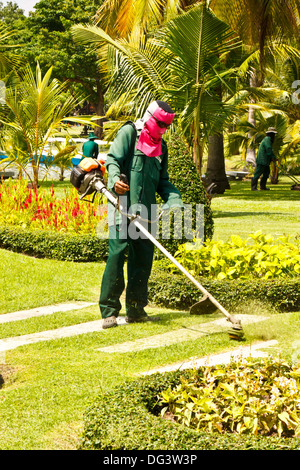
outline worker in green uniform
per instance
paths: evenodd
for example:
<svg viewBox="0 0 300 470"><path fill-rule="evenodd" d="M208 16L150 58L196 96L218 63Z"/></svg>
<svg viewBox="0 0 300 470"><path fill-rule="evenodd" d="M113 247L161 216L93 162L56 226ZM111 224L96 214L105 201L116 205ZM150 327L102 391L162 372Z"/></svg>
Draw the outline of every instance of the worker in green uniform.
<svg viewBox="0 0 300 470"><path fill-rule="evenodd" d="M88 140L84 143L82 149L83 155L83 159L84 157L97 159L99 152L99 147L95 140L97 137L92 131L89 135Z"/></svg>
<svg viewBox="0 0 300 470"><path fill-rule="evenodd" d="M127 206L127 210L137 213L142 209L147 211L146 219L153 217L152 210L156 202L156 192L160 195L168 207L183 207L180 193L169 180L168 171L168 152L167 145L162 136L173 121L174 113L172 109L167 103L160 101L154 101L148 107L144 116L135 123L126 123L119 131L112 144L107 156L106 165L108 172L108 188L122 199L122 204ZM103 328L110 328L118 325L117 318L121 309L120 297L125 287L123 268L125 259L125 251L128 247L126 299L126 322L132 323L158 320L160 318L148 316L144 309L148 302L147 297L148 280L151 272L153 259L154 245L144 236L133 236L130 230L130 221L126 216L121 222L121 216L115 212L111 205L108 212L109 234L109 254L102 280L99 304L103 322ZM127 181L119 178L121 174L126 175Z"/></svg>
<svg viewBox="0 0 300 470"><path fill-rule="evenodd" d="M268 178L270 174L270 165L272 161L276 161L277 159L273 151L272 145L275 139L277 132L275 128L271 127L266 131L266 137L262 141L259 148L256 160L256 168L253 177L251 181L251 191L257 191L257 184L260 177L260 190L266 190L270 189L266 187L266 183Z"/></svg>

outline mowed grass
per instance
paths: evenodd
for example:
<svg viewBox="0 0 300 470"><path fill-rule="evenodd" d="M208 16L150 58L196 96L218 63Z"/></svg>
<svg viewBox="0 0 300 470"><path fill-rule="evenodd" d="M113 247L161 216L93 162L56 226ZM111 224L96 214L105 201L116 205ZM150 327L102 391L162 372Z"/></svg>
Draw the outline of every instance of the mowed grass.
<svg viewBox="0 0 300 470"><path fill-rule="evenodd" d="M247 238L249 234L260 230L277 238L284 235L288 235L293 238L300 235L300 191L291 190L291 180L286 177L280 177L278 185L268 184L270 191L260 191L254 192L250 190L250 181L230 181L231 190L226 190L223 195L213 196L211 204L213 211L215 231L214 232L214 239L227 241L231 234L235 234L240 235L243 239Z"/></svg>
<svg viewBox="0 0 300 470"><path fill-rule="evenodd" d="M39 259L16 253L12 253L4 250L0 250L1 262L1 266L0 281L1 285L0 298L0 314L22 310L29 309L40 306L49 305L76 300L93 302L97 302L99 297L99 292L102 275L105 265L104 263L84 263L66 262L48 259Z"/></svg>
<svg viewBox="0 0 300 470"><path fill-rule="evenodd" d="M169 345L122 353L111 353L100 351L101 348L181 329L196 329L203 323L222 317L222 315L191 317L187 311L176 311L151 305L148 309L149 314L160 314L162 321L152 324L122 326L118 328L23 346L0 354L0 362L5 378L5 384L0 390L0 449L18 450L59 449L76 449L82 429L82 417L87 406L101 391L116 387L125 380L131 380L143 373L168 364L180 363L193 358L230 350L241 345L230 340L226 329L220 327L219 331L205 334L197 339L179 342ZM1 267L0 314L63 302L84 301L95 302L92 306L75 311L65 312L0 325L0 338L7 338L100 319L98 302L101 279L105 263L75 263L37 259L0 249ZM257 230L277 236L284 234L295 236L300 233L300 192L290 191L290 183L286 178L267 193L250 191L250 182L231 182L231 190L212 199L215 222L215 238L227 240L231 234L238 234L244 238ZM252 344L258 341L277 340L278 344L268 351L289 358L300 358L300 312L279 314L267 304L252 302L235 306L231 313L257 314L262 316L263 322L244 326L246 340L243 345Z"/></svg>

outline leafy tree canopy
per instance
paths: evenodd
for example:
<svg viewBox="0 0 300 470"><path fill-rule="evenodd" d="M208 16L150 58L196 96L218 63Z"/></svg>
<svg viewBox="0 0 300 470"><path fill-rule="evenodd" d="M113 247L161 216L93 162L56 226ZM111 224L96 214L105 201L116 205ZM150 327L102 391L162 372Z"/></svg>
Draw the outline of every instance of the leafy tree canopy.
<svg viewBox="0 0 300 470"><path fill-rule="evenodd" d="M35 11L30 13L29 17L25 17L17 5L10 2L6 10L0 5L0 16L2 13L2 21L9 22L9 14L13 14L16 22L10 23L14 30L14 41L19 43L18 53L25 57L34 71L37 61L44 74L52 66L53 76L62 82L68 80L75 93L79 90L85 94L88 103L93 104L96 114L102 114L105 88L97 62L97 54L87 46L76 44L73 40L70 30L73 25L80 23L85 24L93 22L94 15L101 4L101 0L56 0L42 0L35 5ZM87 114L91 111L88 106L83 112Z"/></svg>
<svg viewBox="0 0 300 470"><path fill-rule="evenodd" d="M20 19L25 18L24 14L24 10L20 8L17 4L11 1L9 1L5 6L2 1L1 3L0 1L0 21L6 25L15 27L16 24Z"/></svg>

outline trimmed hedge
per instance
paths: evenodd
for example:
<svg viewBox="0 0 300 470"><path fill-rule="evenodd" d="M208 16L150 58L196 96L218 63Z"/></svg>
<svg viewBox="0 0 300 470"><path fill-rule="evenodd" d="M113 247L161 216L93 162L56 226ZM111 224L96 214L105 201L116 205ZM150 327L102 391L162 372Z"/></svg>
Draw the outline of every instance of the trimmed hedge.
<svg viewBox="0 0 300 470"><path fill-rule="evenodd" d="M17 227L0 226L0 248L2 248L40 258L48 258L68 261L87 262L102 261L106 259L108 255L108 240L101 239L92 235L77 235L65 234L36 230L30 230Z"/></svg>
<svg viewBox="0 0 300 470"><path fill-rule="evenodd" d="M135 381L127 382L112 390L103 393L93 402L87 410L84 417L84 429L80 449L85 450L248 450L285 450L299 449L300 442L298 438L281 439L277 437L257 437L248 435L207 433L193 430L160 417L160 409L157 403L157 396L169 387L173 388L180 383L180 377L187 377L192 371L186 370L159 374L154 374Z"/></svg>
<svg viewBox="0 0 300 470"><path fill-rule="evenodd" d="M293 278L283 278L271 280L251 279L218 281L201 278L197 279L201 284L207 290L226 308L230 308L238 303L254 299L267 302L273 306L279 311L295 311L300 310L300 276ZM149 282L149 301L155 304L170 308L181 309L186 309L201 299L202 293L192 283L180 273L169 273L167 267L165 270L158 266L153 269Z"/></svg>
<svg viewBox="0 0 300 470"><path fill-rule="evenodd" d="M174 136L168 143L168 150L169 154L168 163L168 171L170 180L176 187L180 191L182 199L185 204L204 204L204 238L205 240L213 238L214 228L214 222L210 199L206 191L201 178L194 163L192 154L187 145L180 136ZM195 210L193 213L194 225L193 229L195 229ZM177 239L172 241L178 245L179 241ZM184 243L183 239L180 243ZM166 239L165 242L169 243Z"/></svg>
<svg viewBox="0 0 300 470"><path fill-rule="evenodd" d="M30 231L14 227L0 226L0 248L2 248L40 258L49 258L61 260L80 262L94 262L106 260L108 255L108 240L104 240L92 235L74 235L35 230ZM249 279L240 280L220 281L204 279L198 280L225 308L229 308L238 302L246 301L252 299L267 301L279 311L296 311L300 309L300 277L294 278L283 278L272 280ZM170 308L185 309L199 300L202 294L192 283L179 272L169 273L167 265L165 269L155 263L149 282L149 289L148 296L150 301L155 304Z"/></svg>

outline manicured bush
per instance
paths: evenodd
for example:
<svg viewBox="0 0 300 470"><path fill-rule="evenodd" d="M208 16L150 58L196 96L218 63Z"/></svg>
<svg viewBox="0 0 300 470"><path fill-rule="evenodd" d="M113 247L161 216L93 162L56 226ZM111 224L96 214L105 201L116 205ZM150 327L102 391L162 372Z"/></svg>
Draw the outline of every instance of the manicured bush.
<svg viewBox="0 0 300 470"><path fill-rule="evenodd" d="M194 371L186 370L159 374L155 374L122 384L118 387L101 394L93 402L86 411L84 418L84 429L80 449L89 450L206 450L244 450L249 449L254 450L299 449L300 440L296 438L290 439L281 439L277 437L260 437L225 433L224 435L197 431L163 418L160 415L162 406L159 402L159 397L169 386L173 388L180 384L182 377L188 379Z"/></svg>
<svg viewBox="0 0 300 470"><path fill-rule="evenodd" d="M65 234L48 231L23 229L19 227L0 226L0 248L2 248L40 258L49 258L70 261L78 261L85 262L102 261L106 259L108 254L108 239L101 239L96 236L85 234Z"/></svg>
<svg viewBox="0 0 300 470"><path fill-rule="evenodd" d="M229 308L249 299L255 299L270 303L279 311L296 311L300 309L300 276L293 278L285 278L269 280L258 279L226 280L221 281L198 277L197 278L201 285L213 295L225 308ZM187 309L201 298L202 294L191 281L186 278L180 271L169 272L166 264L165 269L157 264L155 264L149 282L149 299L152 303L170 308L181 309Z"/></svg>
<svg viewBox="0 0 300 470"><path fill-rule="evenodd" d="M203 223L203 235L205 240L213 238L214 224L210 200L207 194L199 174L193 161L192 155L182 137L177 136L172 138L168 143L169 156L168 165L168 169L170 180L176 187L180 191L183 202L193 209L191 214L193 222L192 227L192 231L187 230L180 239L176 239L176 223L175 226L175 237L174 234L174 224L171 229L171 234L169 239L163 239L162 243L167 250L173 254L179 245L192 238L196 228L196 205L203 205L203 220L200 221ZM181 224L178 232L181 233ZM158 203L162 201L158 197ZM182 221L182 228L184 225L184 221Z"/></svg>

